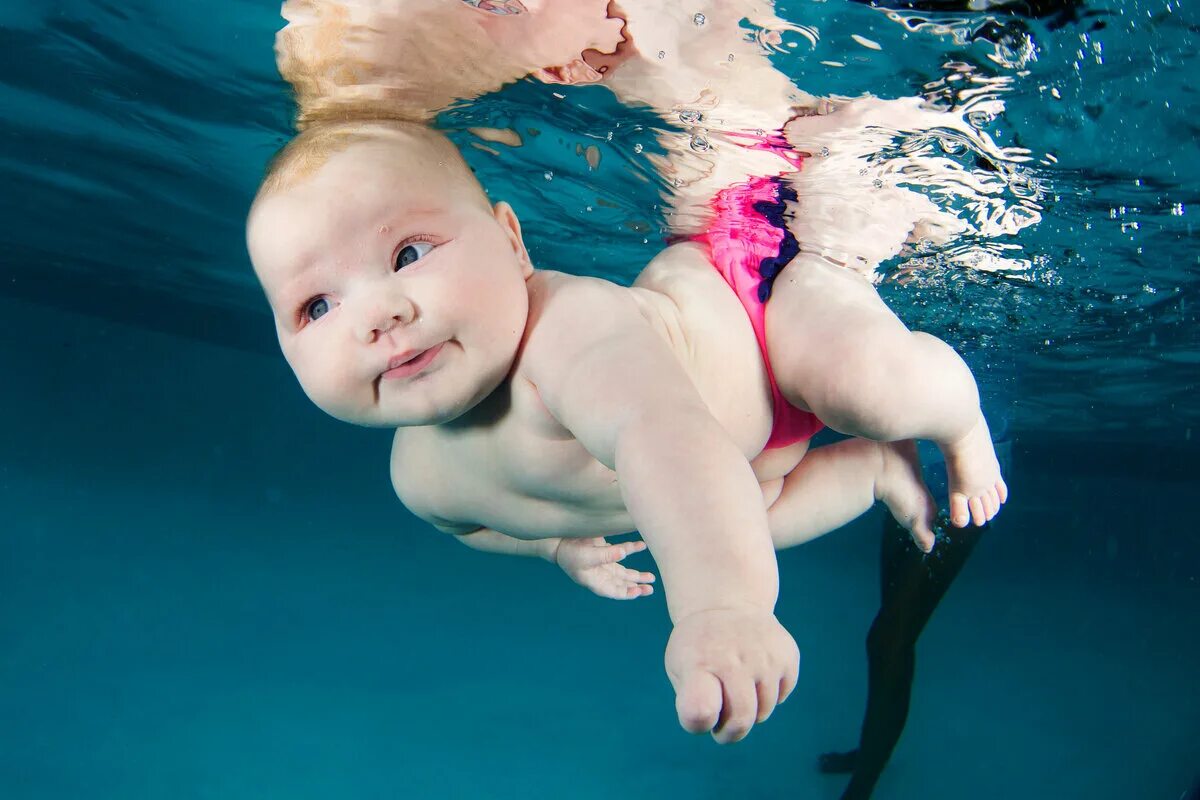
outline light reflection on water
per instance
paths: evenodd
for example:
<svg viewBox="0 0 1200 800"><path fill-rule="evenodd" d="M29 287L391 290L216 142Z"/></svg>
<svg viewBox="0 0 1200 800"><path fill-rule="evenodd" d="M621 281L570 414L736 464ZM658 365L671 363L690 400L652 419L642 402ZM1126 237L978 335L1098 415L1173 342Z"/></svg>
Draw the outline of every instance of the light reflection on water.
<svg viewBox="0 0 1200 800"><path fill-rule="evenodd" d="M1199 162L1196 94L1186 78L1196 65L1196 10L1175 2L1087 3L1078 19L1021 19L1005 13L934 13L805 0L779 3L773 27L744 25L748 47L763 51L802 91L821 96L882 98L863 153L840 141L813 147L827 175L812 169L809 193L842 190L844 203L878 188L910 187L957 216L967 227L945 242L919 238L880 271L881 290L905 320L980 354L1012 354L1022 381L1017 425L1027 429L1156 429L1175 435L1200 418L1192 377L1200 348L1194 319L1200 296L1192 222ZM10 294L255 349L272 349L241 241L241 218L266 158L285 139L291 111L275 75L269 45L280 22L274 9L239 0L210 15L143 1L115 6L95 0L67 0L50 9L16 5L0 12L5 64L0 84L6 147L0 158L0 179L21 189L0 198L4 225L0 269ZM689 130L676 114L671 125L646 108L620 106L603 87L554 87L525 82L441 117L451 127L516 128L523 136L519 149L455 132L492 195L512 200L523 215L534 255L545 265L628 281L687 215L669 219L671 185L652 166L671 150L686 158L711 158L728 145L720 130ZM202 323L184 325L184 308L219 308L246 321L220 332ZM917 98L930 115L915 119L903 98ZM703 29L717 30L711 13Z"/></svg>

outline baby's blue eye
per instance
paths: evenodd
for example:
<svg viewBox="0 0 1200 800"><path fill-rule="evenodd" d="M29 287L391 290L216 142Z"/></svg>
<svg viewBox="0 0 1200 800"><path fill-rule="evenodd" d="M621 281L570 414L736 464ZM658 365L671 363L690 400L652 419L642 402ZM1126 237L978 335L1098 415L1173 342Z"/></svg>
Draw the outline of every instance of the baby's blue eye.
<svg viewBox="0 0 1200 800"><path fill-rule="evenodd" d="M304 315L307 321L314 321L329 312L330 308L328 300L322 297L313 300L307 304L304 310Z"/></svg>
<svg viewBox="0 0 1200 800"><path fill-rule="evenodd" d="M425 255L433 249L433 244L428 242L415 242L405 246L397 253L395 267L397 271L415 262Z"/></svg>

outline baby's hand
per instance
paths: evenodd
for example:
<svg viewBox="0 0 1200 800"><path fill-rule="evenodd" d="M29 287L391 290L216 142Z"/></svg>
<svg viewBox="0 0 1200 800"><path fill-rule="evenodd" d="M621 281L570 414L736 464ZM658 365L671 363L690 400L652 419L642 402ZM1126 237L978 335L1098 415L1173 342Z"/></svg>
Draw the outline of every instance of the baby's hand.
<svg viewBox="0 0 1200 800"><path fill-rule="evenodd" d="M773 614L763 609L709 609L688 615L677 622L666 649L666 669L676 692L676 708L681 725L692 734L710 731L719 744L734 742L745 737L754 724L765 721L778 703L783 702L796 684L800 658L797 645Z"/></svg>
<svg viewBox="0 0 1200 800"><path fill-rule="evenodd" d="M555 561L572 580L601 596L616 599L631 599L651 594L654 588L650 585L655 579L652 573L635 571L624 567L617 563L629 555L646 549L646 544L641 541L627 542L615 545L608 543L602 536L588 539L573 539L563 538L558 545L555 555Z"/></svg>

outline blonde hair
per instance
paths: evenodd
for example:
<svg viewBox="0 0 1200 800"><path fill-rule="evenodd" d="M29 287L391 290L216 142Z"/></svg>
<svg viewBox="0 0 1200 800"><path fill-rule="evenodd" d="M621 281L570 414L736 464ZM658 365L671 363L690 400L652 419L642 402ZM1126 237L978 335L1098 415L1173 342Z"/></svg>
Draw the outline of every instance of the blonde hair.
<svg viewBox="0 0 1200 800"><path fill-rule="evenodd" d="M465 198L479 200L491 206L485 192L456 146L443 134L424 125L407 121L390 119L364 119L309 126L286 144L270 161L255 200L289 188L313 176L336 154L360 144L373 143L396 147L406 151L419 151L426 162L436 164L446 178L465 191Z"/></svg>
<svg viewBox="0 0 1200 800"><path fill-rule="evenodd" d="M486 201L486 196L454 145L442 135L425 127L435 113L461 96L487 92L524 73L498 50L485 26L492 18L484 14L462 15L460 4L446 0L411 0L394 6L375 0L353 3L342 0L286 0L282 12L288 23L276 36L276 59L281 76L291 85L297 106L296 129L300 132L271 159L256 197L262 197L287 188L315 174L334 155L360 143L379 142L425 151L451 177ZM448 15L454 15L455 25L449 25Z"/></svg>

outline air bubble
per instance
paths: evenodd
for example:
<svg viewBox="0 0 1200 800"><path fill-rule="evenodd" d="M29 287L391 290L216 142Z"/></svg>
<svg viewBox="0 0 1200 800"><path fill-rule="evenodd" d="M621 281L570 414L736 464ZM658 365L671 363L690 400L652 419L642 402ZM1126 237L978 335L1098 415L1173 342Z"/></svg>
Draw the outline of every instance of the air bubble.
<svg viewBox="0 0 1200 800"><path fill-rule="evenodd" d="M703 135L696 135L691 138L690 145L692 149L698 152L705 152L709 150L710 146L709 141Z"/></svg>
<svg viewBox="0 0 1200 800"><path fill-rule="evenodd" d="M664 50L660 50L657 54L657 59L661 60L665 59L666 53Z"/></svg>
<svg viewBox="0 0 1200 800"><path fill-rule="evenodd" d="M685 109L679 113L678 119L686 125L693 125L699 123L703 118L701 112L691 109Z"/></svg>
<svg viewBox="0 0 1200 800"><path fill-rule="evenodd" d="M873 186L877 189L883 188L884 184L883 180L879 178L875 178L872 182Z"/></svg>
<svg viewBox="0 0 1200 800"><path fill-rule="evenodd" d="M831 154L831 150L826 146L822 146L818 152L818 156L824 158L828 158Z"/></svg>
<svg viewBox="0 0 1200 800"><path fill-rule="evenodd" d="M633 149L635 153L639 154L643 152L643 145L640 143L635 143Z"/></svg>
<svg viewBox="0 0 1200 800"><path fill-rule="evenodd" d="M697 26L703 26L706 22L706 18L704 14L700 13L696 13L693 18L693 23Z"/></svg>
<svg viewBox="0 0 1200 800"><path fill-rule="evenodd" d="M1029 198L1038 199L1040 195L1040 182L1037 177L1029 173L1029 171L1018 166L1013 168L1009 180L1009 185L1014 194L1022 198Z"/></svg>
<svg viewBox="0 0 1200 800"><path fill-rule="evenodd" d="M733 62L735 57L734 58L734 54L730 53L727 57L727 61L729 62Z"/></svg>
<svg viewBox="0 0 1200 800"><path fill-rule="evenodd" d="M970 124L976 128L980 128L991 122L992 118L991 113L981 110L977 110L968 113L967 118Z"/></svg>
<svg viewBox="0 0 1200 800"><path fill-rule="evenodd" d="M547 171L543 173L543 178L547 181L552 181L554 176L552 171Z"/></svg>

